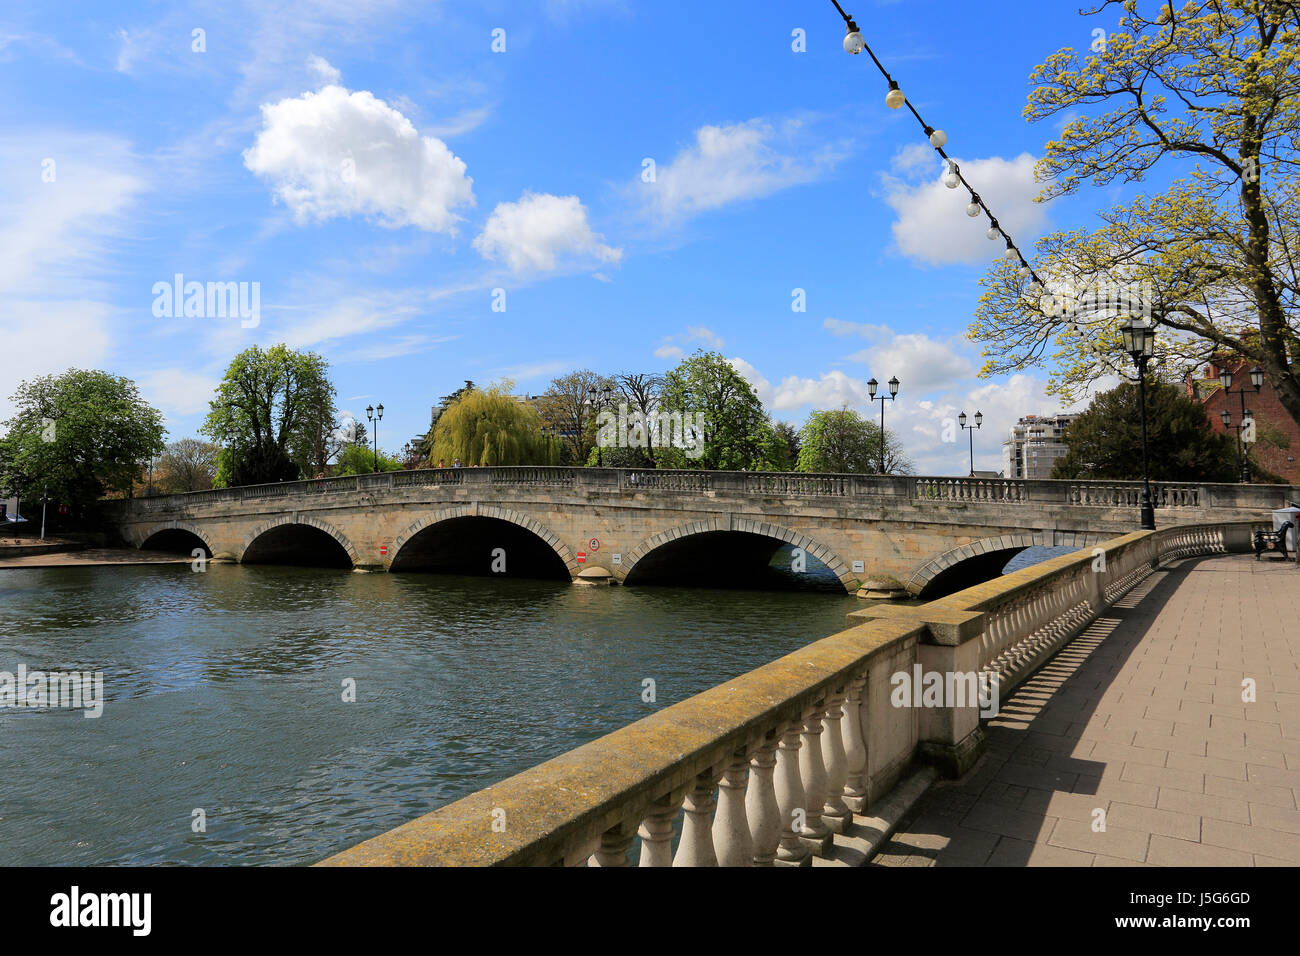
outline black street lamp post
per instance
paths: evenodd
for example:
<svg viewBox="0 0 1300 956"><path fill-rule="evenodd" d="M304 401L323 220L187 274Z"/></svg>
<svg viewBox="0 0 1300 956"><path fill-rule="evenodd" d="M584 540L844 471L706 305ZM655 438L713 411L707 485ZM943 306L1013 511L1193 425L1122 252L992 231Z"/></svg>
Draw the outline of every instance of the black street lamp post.
<svg viewBox="0 0 1300 956"><path fill-rule="evenodd" d="M1241 424L1236 427L1241 465L1240 476L1241 483L1249 483L1251 479L1247 447L1242 432L1247 427L1245 423L1253 417L1245 405L1245 395L1247 390L1244 386L1236 392L1240 397L1242 416ZM1225 403L1230 400L1226 397L1234 393L1230 389L1233 377L1229 370L1225 369L1220 372L1219 379L1225 394ZM1249 374L1253 391L1259 393L1263 383L1263 371L1257 366L1252 368ZM1230 427L1230 413L1226 408L1221 414L1225 427Z"/></svg>
<svg viewBox="0 0 1300 956"><path fill-rule="evenodd" d="M870 400L881 402L880 425L880 450L879 473L885 475L885 445L884 412L886 400L895 400L900 383L895 375L888 383L889 389L889 394L876 397L878 382L873 378L867 382Z"/></svg>
<svg viewBox="0 0 1300 956"><path fill-rule="evenodd" d="M1145 381L1148 361L1154 353L1154 329L1146 324L1130 319L1121 326L1124 349L1133 359L1138 370L1139 382L1142 450L1143 486L1140 516L1142 530L1155 530L1154 509L1150 491L1147 440L1147 427L1145 401Z"/></svg>
<svg viewBox="0 0 1300 956"><path fill-rule="evenodd" d="M367 406L366 411L368 420L373 424L372 432L373 452L373 466L375 474L379 472L377 456L377 441L378 423L382 418L385 406L381 403L376 407Z"/></svg>
<svg viewBox="0 0 1300 956"><path fill-rule="evenodd" d="M973 465L973 431L982 427L982 421L983 417L981 412L977 410L974 417L974 425L967 425L967 417L964 411L959 415L959 422L963 430L967 430L969 434L970 456L970 477L975 477L975 473Z"/></svg>
<svg viewBox="0 0 1300 956"><path fill-rule="evenodd" d="M588 388L588 398L593 411L597 408L596 400L598 392L594 385ZM604 405L608 405L612 390L610 386L606 385L599 392ZM599 438L599 427L597 433L596 447L598 458L598 467L603 467L602 449Z"/></svg>

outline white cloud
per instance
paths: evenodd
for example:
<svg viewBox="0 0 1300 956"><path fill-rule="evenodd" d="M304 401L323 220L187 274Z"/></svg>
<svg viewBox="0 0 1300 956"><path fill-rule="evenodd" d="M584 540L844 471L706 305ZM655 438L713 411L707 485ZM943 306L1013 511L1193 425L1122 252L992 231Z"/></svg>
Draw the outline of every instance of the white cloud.
<svg viewBox="0 0 1300 956"><path fill-rule="evenodd" d="M504 202L497 205L480 235L472 243L484 258L491 260L503 259L512 271L519 273L534 271L553 271L566 260L588 262L592 261L618 263L623 251L604 244L602 236L593 232L587 220L587 211L576 196L563 197L525 192L517 202Z"/></svg>
<svg viewBox="0 0 1300 956"><path fill-rule="evenodd" d="M6 306L0 313L0 336L5 358L0 361L0 420L11 415L9 400L21 380L62 371L70 367L102 367L112 350L111 328L123 321L122 311L110 302L106 280L115 248L127 233L126 217L147 187L129 144L121 138L30 129L0 142L0 285Z"/></svg>
<svg viewBox="0 0 1300 956"><path fill-rule="evenodd" d="M653 353L656 357L681 360L686 353L681 346L702 341L708 348L719 352L724 346L724 340L709 328L702 326L690 326L684 334L664 336L659 347Z"/></svg>
<svg viewBox="0 0 1300 956"><path fill-rule="evenodd" d="M188 370L167 367L140 375L138 381L142 397L152 405L162 410L169 420L207 411L212 397L219 383L216 378Z"/></svg>
<svg viewBox="0 0 1300 956"><path fill-rule="evenodd" d="M987 239L988 219L982 214L977 218L967 218L965 210L971 198L962 187L951 190L942 185L943 168L939 167L933 179L922 182L904 182L885 175L886 200L898 216L892 227L895 243L902 255L931 265L984 263L1005 252L1005 242ZM1047 216L1044 207L1031 201L1040 189L1033 178L1034 158L1025 152L1011 161L996 157L959 163L963 174L978 190L982 199L999 219L999 223L1023 249L1030 249L1033 237L1041 232ZM910 159L905 150L899 161L906 167Z"/></svg>
<svg viewBox="0 0 1300 956"><path fill-rule="evenodd" d="M927 384L919 377L898 372L902 384L897 399L885 403L885 427L902 441L905 453L915 462L919 474L966 475L970 467L967 435L958 428L957 415L965 410L971 422L976 411L984 413L983 426L974 435L975 467L979 470L1002 470L1002 443L1017 419L1030 414L1046 415L1083 409L1088 398L1069 406L1046 393L1046 381L1022 373L992 381L978 380L971 365L967 375ZM834 409L847 406L873 421L879 421L880 407L871 401L864 380L834 369L812 377L789 375L775 385L745 359L733 358L727 361L750 382L769 412L793 412L791 419L799 426L813 409ZM882 326L860 326L890 343L905 338ZM1100 381L1094 389L1103 391L1114 383ZM878 395L888 392L883 383Z"/></svg>
<svg viewBox="0 0 1300 956"><path fill-rule="evenodd" d="M306 63L309 70L320 82L322 86L337 85L341 79L341 72L321 56L313 54L308 56Z"/></svg>
<svg viewBox="0 0 1300 956"><path fill-rule="evenodd" d="M794 185L815 180L836 157L825 152L809 161L780 153L772 145L778 131L768 122L755 118L747 122L724 126L704 126L697 131L694 145L678 153L670 164L657 166L654 182L636 182L648 212L666 225L734 202L762 197ZM787 121L782 130L788 138L799 131L800 123Z"/></svg>
<svg viewBox="0 0 1300 956"><path fill-rule="evenodd" d="M263 126L254 143L243 155L246 167L268 183L301 223L355 215L369 216L385 227L415 226L426 231L454 234L460 217L452 210L474 204L472 181L466 174L466 164L435 137L421 135L404 115L367 91L350 92L336 84L261 107Z"/></svg>
<svg viewBox="0 0 1300 956"><path fill-rule="evenodd" d="M834 334L841 336L855 333L872 342L871 346L847 356L848 360L861 363L880 373L873 373L881 383L894 376L920 394L952 382L973 378L978 370L974 360L975 348L959 335L942 342L921 333L896 333L887 326L850 323L828 318L822 325Z"/></svg>

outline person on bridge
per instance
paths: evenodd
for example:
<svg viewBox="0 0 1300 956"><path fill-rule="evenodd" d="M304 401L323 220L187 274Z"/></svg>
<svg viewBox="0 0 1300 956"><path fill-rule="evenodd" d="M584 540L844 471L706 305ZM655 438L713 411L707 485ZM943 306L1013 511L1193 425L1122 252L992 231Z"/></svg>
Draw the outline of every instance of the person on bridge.
<svg viewBox="0 0 1300 956"><path fill-rule="evenodd" d="M452 468L461 468L462 464L459 458L455 458L453 464Z"/></svg>

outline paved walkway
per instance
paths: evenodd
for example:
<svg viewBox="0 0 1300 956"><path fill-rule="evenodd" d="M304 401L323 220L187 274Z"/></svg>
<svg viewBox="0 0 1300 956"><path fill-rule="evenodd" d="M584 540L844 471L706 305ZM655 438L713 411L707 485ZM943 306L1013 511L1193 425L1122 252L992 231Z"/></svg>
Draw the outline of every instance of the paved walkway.
<svg viewBox="0 0 1300 956"><path fill-rule="evenodd" d="M932 786L872 865L1101 866L1294 866L1300 863L1300 571L1293 562L1234 555L1188 560L1149 577L1019 688L987 725L989 751L965 778ZM1255 701L1243 702L1243 679L1255 680Z"/></svg>

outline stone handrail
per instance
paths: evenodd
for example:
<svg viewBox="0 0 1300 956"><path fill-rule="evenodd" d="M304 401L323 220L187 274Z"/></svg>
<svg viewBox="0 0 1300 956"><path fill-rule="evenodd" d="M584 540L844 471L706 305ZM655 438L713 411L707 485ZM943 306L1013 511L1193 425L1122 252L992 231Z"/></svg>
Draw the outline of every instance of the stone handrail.
<svg viewBox="0 0 1300 956"><path fill-rule="evenodd" d="M1042 563L922 606L882 606L849 614L850 628L331 857L321 865L564 865L629 866L636 838L638 866L803 865L830 852L832 836L893 785L918 755L956 776L972 764L983 743L977 700L947 700L940 708L899 707L890 695L897 676L918 668L942 674L998 673L998 691L1013 685L1165 560L1249 548L1250 530L1260 522L1234 522L1131 533L1094 548ZM675 853L671 846L680 813L680 837Z"/></svg>
<svg viewBox="0 0 1300 956"><path fill-rule="evenodd" d="M539 486L619 493L734 494L747 497L804 498L894 498L917 504L991 503L1033 506L1052 505L1105 508L1138 507L1143 486L1138 482L1037 480L873 475L534 466L426 469L237 487L190 493L101 502L106 509L129 509L138 513L175 510L206 502L249 501L307 495L383 494L414 486L455 486L500 487ZM1159 510L1192 512L1226 508L1265 510L1280 507L1288 500L1300 499L1300 486L1154 482L1151 487L1154 506Z"/></svg>

